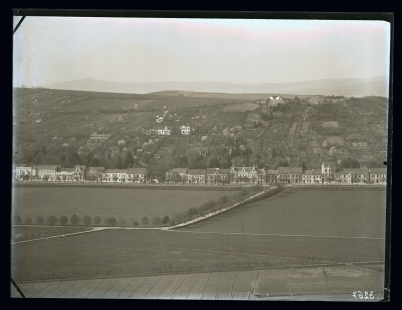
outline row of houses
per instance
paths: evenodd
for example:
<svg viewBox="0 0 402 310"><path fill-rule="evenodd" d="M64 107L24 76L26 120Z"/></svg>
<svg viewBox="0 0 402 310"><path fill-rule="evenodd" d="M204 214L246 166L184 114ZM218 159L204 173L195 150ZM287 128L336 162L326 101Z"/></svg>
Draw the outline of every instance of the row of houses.
<svg viewBox="0 0 402 310"><path fill-rule="evenodd" d="M43 181L72 181L81 182L86 181L109 182L127 182L144 183L148 176L148 172L146 168L111 169L106 169L103 167L87 167L84 165L77 165L72 168L62 168L58 165L44 165L30 166L22 165L15 168L15 176L17 180L36 181L34 180Z"/></svg>
<svg viewBox="0 0 402 310"><path fill-rule="evenodd" d="M327 163L323 162L320 169L303 170L302 167L280 167L276 170L257 169L256 167L232 167L228 169L211 168L205 169L198 169L176 168L166 172L166 181L174 183L179 182L179 183L214 184L220 183L241 184L253 183L262 184L274 183L289 184L348 184L365 183L386 184L387 174L386 168L351 168L337 169L335 163Z"/></svg>
<svg viewBox="0 0 402 310"><path fill-rule="evenodd" d="M293 184L350 184L363 183L386 184L387 176L387 172L386 168L346 168L337 170L337 166L333 163L323 163L320 169L303 170L301 167L280 167L276 170L271 170L259 169L255 167L232 167L228 169L213 168L201 169L175 168L166 172L166 182L171 183L202 184L266 184L270 183ZM67 181L80 181L117 182L128 182L143 183L150 177L147 168L109 169L104 170L104 167L87 167L84 165L77 165L72 168L62 168L58 165L44 165L30 166L22 165L15 168L15 176L17 180Z"/></svg>
<svg viewBox="0 0 402 310"><path fill-rule="evenodd" d="M330 162L323 162L320 169L302 170L302 167L280 167L276 170L267 170L267 183L304 184L348 184L365 183L386 184L387 174L387 168L349 168L337 169L336 163Z"/></svg>
<svg viewBox="0 0 402 310"><path fill-rule="evenodd" d="M172 130L165 126L165 128L161 129L150 129L145 131L147 135L152 135L156 134L161 136L170 135ZM191 132L190 127L191 126L186 126L184 125L180 127L181 134L184 135L190 135Z"/></svg>
<svg viewBox="0 0 402 310"><path fill-rule="evenodd" d="M166 172L166 181L173 183L200 184L226 184L231 183L242 184L249 183L266 184L266 173L265 169L259 169L255 167L234 167L234 166L229 169L212 168L202 169L175 168Z"/></svg>

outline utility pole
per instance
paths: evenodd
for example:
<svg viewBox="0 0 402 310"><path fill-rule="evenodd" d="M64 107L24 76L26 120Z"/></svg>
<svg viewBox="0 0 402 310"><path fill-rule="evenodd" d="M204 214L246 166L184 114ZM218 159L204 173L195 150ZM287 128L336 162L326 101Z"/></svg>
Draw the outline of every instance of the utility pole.
<svg viewBox="0 0 402 310"><path fill-rule="evenodd" d="M242 235L243 233L243 220L242 222Z"/></svg>

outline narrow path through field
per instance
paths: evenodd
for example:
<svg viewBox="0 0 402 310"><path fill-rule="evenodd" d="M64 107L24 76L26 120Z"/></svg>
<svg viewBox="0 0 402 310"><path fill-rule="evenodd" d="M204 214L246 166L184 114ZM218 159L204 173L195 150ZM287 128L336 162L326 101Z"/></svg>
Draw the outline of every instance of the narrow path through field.
<svg viewBox="0 0 402 310"><path fill-rule="evenodd" d="M11 244L16 244L29 242L41 240L45 240L55 238L63 238L69 236L87 233L95 232L103 230L110 229L110 227L100 227L90 230L84 231L66 234L64 234L52 236L40 238L27 240L23 241L11 242Z"/></svg>

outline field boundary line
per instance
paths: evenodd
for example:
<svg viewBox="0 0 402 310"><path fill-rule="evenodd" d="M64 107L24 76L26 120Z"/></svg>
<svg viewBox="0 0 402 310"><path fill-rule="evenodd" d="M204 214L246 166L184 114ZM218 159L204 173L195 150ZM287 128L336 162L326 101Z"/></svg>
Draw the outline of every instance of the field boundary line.
<svg viewBox="0 0 402 310"><path fill-rule="evenodd" d="M98 228L100 229L95 229L79 232L67 234L52 236L40 238L28 240L21 241L11 242L12 246L14 244L18 244L23 243L36 241L43 240L51 239L56 238L62 238L74 235L81 234L85 233L96 232L109 229L111 228Z"/></svg>
<svg viewBox="0 0 402 310"><path fill-rule="evenodd" d="M184 233L188 233L209 234L219 234L236 235L240 235L261 236L268 236L289 237L301 237L322 238L330 238L351 239L361 239L380 240L384 240L387 238L369 237L364 237L342 236L324 236L316 235L318 236L312 235L295 235L275 234L271 234L245 233L215 232L202 232L198 231L180 230L175 230L163 229L163 230L177 232Z"/></svg>

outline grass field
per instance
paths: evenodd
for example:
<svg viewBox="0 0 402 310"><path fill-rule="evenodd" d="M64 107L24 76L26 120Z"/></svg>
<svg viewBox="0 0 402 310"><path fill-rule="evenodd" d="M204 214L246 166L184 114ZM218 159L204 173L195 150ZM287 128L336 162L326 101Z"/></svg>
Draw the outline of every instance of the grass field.
<svg viewBox="0 0 402 310"><path fill-rule="evenodd" d="M72 188L66 187L15 187L13 194L14 203L13 210L13 214L18 214L24 222L25 217L30 216L35 220L37 216L41 215L45 220L48 216L53 215L59 217L63 215L69 218L75 213L81 218L87 214L92 218L96 216L100 216L102 221L108 217L122 218L126 221L127 225L131 225L131 219L135 218L140 224L142 217L147 216L152 226L152 216L158 216L161 218L166 215L172 216L177 212L186 211L191 207L196 207L212 199L214 200L223 195L231 195L238 191L207 191L175 190L141 189L136 188L128 189L108 188L104 187L96 188L82 188L76 187Z"/></svg>
<svg viewBox="0 0 402 310"><path fill-rule="evenodd" d="M75 298L134 299L163 299L218 300L277 299L287 299L297 300L304 299L315 300L356 301L352 293L357 287L362 291L373 292L370 299L361 301L377 301L382 299L384 278L376 272L357 266L338 266L334 267L311 268L259 270L167 275L159 275L144 277L126 277L88 280L49 281L43 282L19 283L20 288L27 298ZM11 289L12 297L20 297L12 285Z"/></svg>
<svg viewBox="0 0 402 310"><path fill-rule="evenodd" d="M258 104L250 103L235 103L237 104L232 104L228 105L223 108L223 111L228 112L242 112L251 111L256 109L260 106Z"/></svg>
<svg viewBox="0 0 402 310"><path fill-rule="evenodd" d="M313 190L309 191L304 189L296 190L289 189L270 198L231 210L220 215L182 229L197 232L212 232L239 233L243 229L244 233L263 234L308 235L385 238L385 207L386 191L343 191Z"/></svg>
<svg viewBox="0 0 402 310"><path fill-rule="evenodd" d="M17 280L88 277L115 275L157 274L161 272L183 272L227 270L238 270L254 268L293 266L335 261L346 262L380 261L378 250L384 252L384 240L287 237L259 235L199 233L171 231L124 230L106 230L62 238L51 239L11 245L12 265L12 275ZM313 260L301 260L303 256L314 256Z"/></svg>
<svg viewBox="0 0 402 310"><path fill-rule="evenodd" d="M150 103L154 101L154 100L129 99L123 99L101 98L92 98L90 99L78 104L67 106L62 110L65 112L72 112L90 110L98 110L103 108L106 110L115 110L122 109L125 107L135 107L135 103L139 107L143 106Z"/></svg>

